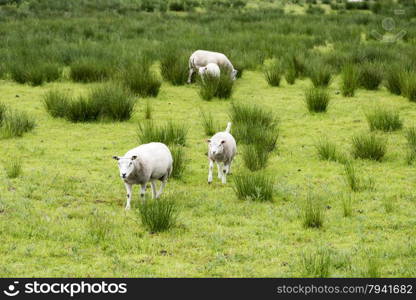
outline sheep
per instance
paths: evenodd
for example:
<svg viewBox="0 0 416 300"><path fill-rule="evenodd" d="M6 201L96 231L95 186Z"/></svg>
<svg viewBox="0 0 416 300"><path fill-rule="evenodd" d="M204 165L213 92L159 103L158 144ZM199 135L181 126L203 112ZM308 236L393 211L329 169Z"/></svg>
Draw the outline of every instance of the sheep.
<svg viewBox="0 0 416 300"><path fill-rule="evenodd" d="M126 210L130 209L130 205L132 193L132 186L135 184L141 185L140 195L143 202L147 184L150 180L152 191L152 198L159 198L162 193L168 178L172 171L173 159L170 151L165 144L153 142L152 143L144 144L128 151L123 157L113 156L113 159L117 160L120 173L120 176L124 183L127 191L127 203L125 208ZM156 180L162 181L160 189L157 193L156 191Z"/></svg>
<svg viewBox="0 0 416 300"><path fill-rule="evenodd" d="M238 71L234 69L233 65L230 61L225 55L221 53L208 51L204 50L197 50L190 56L189 61L189 70L188 83L191 83L192 73L199 71L199 68L207 66L210 63L214 63L221 67L228 69L230 73L232 79L235 80Z"/></svg>
<svg viewBox="0 0 416 300"><path fill-rule="evenodd" d="M199 70L199 74L201 77L203 81L204 79L204 77L208 75L209 76L216 77L216 78L220 77L220 69L218 65L214 63L209 63L204 67L200 67Z"/></svg>
<svg viewBox="0 0 416 300"><path fill-rule="evenodd" d="M214 165L214 161L217 165L218 169L218 178L221 179L223 184L226 184L226 175L231 173L231 166L234 156L236 155L237 149L236 143L234 137L230 134L231 126L231 122L229 122L225 131L217 133L208 140L207 139L208 145L209 172L208 175L208 184L212 183L212 172ZM224 165L221 168L221 163Z"/></svg>

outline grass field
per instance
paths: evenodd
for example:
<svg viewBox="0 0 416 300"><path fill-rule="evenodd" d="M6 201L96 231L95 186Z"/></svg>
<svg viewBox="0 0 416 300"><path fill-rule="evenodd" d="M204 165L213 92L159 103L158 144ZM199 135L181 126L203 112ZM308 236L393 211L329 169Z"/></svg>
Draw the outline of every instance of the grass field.
<svg viewBox="0 0 416 300"><path fill-rule="evenodd" d="M262 71L255 67L245 69L242 77L235 82L231 99L206 101L201 100L197 84L175 86L164 80L156 98L139 97L132 118L125 122L100 122L72 123L63 119L51 117L44 108L43 97L50 90L66 91L75 96L85 95L100 83L76 83L69 79L69 69L65 67L61 79L38 86L16 83L7 75L0 82L0 102L14 109L26 112L36 120L36 127L22 137L0 139L0 273L2 277L310 277L328 276L333 277L416 277L416 214L415 167L407 162L408 148L404 130L414 125L416 114L415 104L403 96L391 94L383 85L377 90L357 89L354 97L344 97L341 92L341 75L334 75L328 87L330 102L326 113L310 113L305 103L305 91L311 87L311 79L303 77L290 86L283 78L279 87L269 87ZM185 149L186 167L182 179L170 179L161 198L173 198L177 204L178 218L175 227L160 233L150 233L141 223L138 211L139 188L135 185L131 211L125 211L125 190L112 155L121 155L138 144L138 122L145 122L146 102L152 106L152 121L162 123L170 120L183 124L189 129ZM263 202L238 199L233 189L233 176L247 172L241 156L242 146L237 139L239 150L226 186L215 175L212 185L207 184L208 166L206 137L202 124L201 110L211 113L217 126L224 130L229 119L231 103L256 104L275 114L279 120L277 149L272 152L265 169L258 171L273 177L273 202ZM381 162L354 158L352 154L352 137L369 132L366 114L377 106L394 110L399 113L404 128L396 131L375 133L387 139L387 152ZM353 163L356 173L368 186L354 192L348 185L343 162L320 160L315 146L324 138L336 144L338 151ZM308 199L318 206L322 214L322 226L317 228L304 227L304 215ZM9 176L7 172L12 161L20 163L22 170L17 176ZM319 273L314 266L319 261L324 261L327 274ZM159 73L157 61L151 67Z"/></svg>

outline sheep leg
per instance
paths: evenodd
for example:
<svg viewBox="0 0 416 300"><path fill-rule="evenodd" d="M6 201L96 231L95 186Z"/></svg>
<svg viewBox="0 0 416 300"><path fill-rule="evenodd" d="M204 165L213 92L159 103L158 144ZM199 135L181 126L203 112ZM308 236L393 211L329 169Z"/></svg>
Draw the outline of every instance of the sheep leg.
<svg viewBox="0 0 416 300"><path fill-rule="evenodd" d="M127 192L127 201L125 209L128 210L130 209L131 198L132 194L132 185L128 183L125 183L125 187Z"/></svg>
<svg viewBox="0 0 416 300"><path fill-rule="evenodd" d="M191 82L192 76L194 72L194 70L195 69L191 68L190 67L189 74L187 82L189 85Z"/></svg>
<svg viewBox="0 0 416 300"><path fill-rule="evenodd" d="M227 175L230 174L231 174L231 164L233 163L229 162L229 164L227 166Z"/></svg>
<svg viewBox="0 0 416 300"><path fill-rule="evenodd" d="M213 179L212 177L212 173L214 165L214 163L211 159L209 162L209 168L208 181L209 185L211 183Z"/></svg>
<svg viewBox="0 0 416 300"><path fill-rule="evenodd" d="M157 192L156 198L159 198L160 197L167 182L167 177L163 179L158 193Z"/></svg>
<svg viewBox="0 0 416 300"><path fill-rule="evenodd" d="M153 181L151 181L152 197L152 199L153 199L157 198L156 189L156 183L153 179Z"/></svg>
<svg viewBox="0 0 416 300"><path fill-rule="evenodd" d="M217 161L218 176L219 180L220 179L223 177L222 172L222 167L220 163L218 162Z"/></svg>
<svg viewBox="0 0 416 300"><path fill-rule="evenodd" d="M142 202L146 201L145 200L146 184L142 184L141 187L140 195L141 197Z"/></svg>
<svg viewBox="0 0 416 300"><path fill-rule="evenodd" d="M229 169L229 165L224 164L224 166L222 170L223 174L222 175L222 183L225 184L226 184L226 177Z"/></svg>

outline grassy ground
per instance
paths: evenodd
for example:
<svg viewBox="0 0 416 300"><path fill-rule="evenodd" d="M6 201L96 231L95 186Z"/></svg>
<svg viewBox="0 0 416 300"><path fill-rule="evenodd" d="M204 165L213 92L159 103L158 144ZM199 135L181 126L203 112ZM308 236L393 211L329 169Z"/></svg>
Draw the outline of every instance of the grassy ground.
<svg viewBox="0 0 416 300"><path fill-rule="evenodd" d="M82 94L92 85L76 84L65 81L35 87L0 81L0 101L31 114L36 118L37 128L22 138L0 140L0 160L3 164L16 157L23 165L23 174L15 179L8 179L4 170L0 168L0 229L2 241L0 245L0 275L5 276L159 276L278 277L305 276L304 255L325 248L331 253L330 277L368 276L374 261L378 262L379 275L388 277L415 276L415 207L416 195L413 187L416 180L415 168L406 164L406 142L402 131L388 134L388 153L384 162L355 161L355 166L361 176L374 178L376 190L354 193L352 217L343 217L341 198L349 192L343 176L343 164L319 161L314 145L324 135L339 145L341 150L350 154L352 135L368 130L364 112L375 105L383 104L399 109L406 128L416 116L414 106L403 97L393 96L383 89L376 92L359 90L355 98L345 98L335 93L339 84L335 79L330 88L332 99L327 114L309 115L303 101L304 91L310 84L309 80L298 81L292 87L283 82L280 88L269 88L261 73L246 71L236 84L233 101L258 104L274 111L280 118L280 133L278 150L273 155L265 172L275 177L274 202L264 203L237 200L232 188L232 180L224 187L216 177L212 185L207 184L206 138L203 133L198 107L213 113L218 123L225 129L230 102L217 100L206 102L200 100L196 86L173 87L164 81L158 98L152 99L154 120L173 120L186 123L190 128L186 147L187 167L183 180L170 180L164 193L176 195L180 204L178 225L170 231L158 234L149 234L140 223L137 212L139 190L135 186L131 211L125 212L125 191L112 155L121 155L138 144L136 123L144 117L145 99L139 99L134 117L129 122L75 124L49 117L42 105L42 95L53 87ZM324 226L320 229L306 229L302 227L301 211L307 192L319 192L325 198ZM233 172L237 174L244 169L242 159L237 155ZM388 201L392 202L393 210L385 208Z"/></svg>

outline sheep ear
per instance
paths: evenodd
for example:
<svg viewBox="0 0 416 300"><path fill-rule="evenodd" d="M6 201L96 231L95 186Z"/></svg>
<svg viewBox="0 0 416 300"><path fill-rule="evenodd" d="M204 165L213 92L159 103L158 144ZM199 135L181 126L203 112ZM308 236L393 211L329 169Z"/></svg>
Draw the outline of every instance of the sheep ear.
<svg viewBox="0 0 416 300"><path fill-rule="evenodd" d="M112 158L118 161L120 158L117 156L113 156Z"/></svg>
<svg viewBox="0 0 416 300"><path fill-rule="evenodd" d="M131 160L133 160L137 159L137 156L135 155L131 157Z"/></svg>
<svg viewBox="0 0 416 300"><path fill-rule="evenodd" d="M226 141L225 140L221 140L221 144L224 144Z"/></svg>

